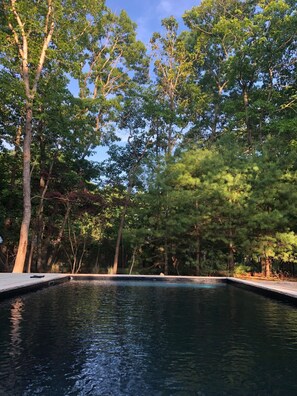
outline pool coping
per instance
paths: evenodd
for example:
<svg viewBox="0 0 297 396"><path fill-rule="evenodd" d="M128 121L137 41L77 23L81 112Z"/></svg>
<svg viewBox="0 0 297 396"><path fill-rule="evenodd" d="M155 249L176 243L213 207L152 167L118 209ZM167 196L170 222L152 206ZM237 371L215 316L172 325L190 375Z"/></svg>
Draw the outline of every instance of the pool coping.
<svg viewBox="0 0 297 396"><path fill-rule="evenodd" d="M187 276L155 275L129 275L119 274L115 275L103 274L71 274L69 279L75 281L79 280L92 281L96 280L101 281L125 281L129 280L140 281L151 281L173 283L225 283L227 278L225 277L214 277L200 276L202 277L194 276Z"/></svg>
<svg viewBox="0 0 297 396"><path fill-rule="evenodd" d="M145 275L120 275L98 274L68 274L46 273L31 274L0 273L0 301L4 299L58 284L70 281L126 281L130 280L137 281L149 281L175 283L200 283L205 284L224 283L243 288L263 295L292 303L297 305L297 282L281 281L251 280L247 280L231 277L219 277L175 276Z"/></svg>
<svg viewBox="0 0 297 396"><path fill-rule="evenodd" d="M75 281L80 280L85 280L90 281L94 280L117 281L121 280L123 281L131 279L135 281L151 280L153 281L177 283L220 283L231 284L234 286L242 288L272 298L291 303L297 305L297 282L264 280L260 281L256 280L245 280L233 277L221 277L177 276L144 275L118 275L96 274L75 274L70 276L70 279ZM292 288L288 288L289 285L294 287Z"/></svg>
<svg viewBox="0 0 297 396"><path fill-rule="evenodd" d="M58 284L69 281L69 275L62 274L42 273L0 273L0 301L9 298L30 292L35 291Z"/></svg>
<svg viewBox="0 0 297 396"><path fill-rule="evenodd" d="M292 304L297 305L297 282L290 281L268 280L247 280L231 277L227 277L227 283L231 284L234 286L246 289L261 295L279 300L280 301L287 302Z"/></svg>

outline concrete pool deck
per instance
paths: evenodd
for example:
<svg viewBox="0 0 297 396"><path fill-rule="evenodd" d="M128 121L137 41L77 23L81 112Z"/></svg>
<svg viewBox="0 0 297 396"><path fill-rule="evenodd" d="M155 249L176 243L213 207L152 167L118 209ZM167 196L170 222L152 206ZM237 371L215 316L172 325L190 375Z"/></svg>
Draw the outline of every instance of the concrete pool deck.
<svg viewBox="0 0 297 396"><path fill-rule="evenodd" d="M44 287L51 286L58 283L64 282L69 280L69 275L61 274L56 274L48 273L44 274L24 273L0 273L0 300L9 297L24 293L25 292L40 289Z"/></svg>
<svg viewBox="0 0 297 396"><path fill-rule="evenodd" d="M104 275L82 274L75 275L69 274L42 273L37 274L17 273L0 273L0 299L1 299L50 286L71 280L97 280L101 281L120 280L126 280L131 279L140 281L145 280L154 280L172 282L180 282L207 283L224 282L249 289L262 294L270 295L274 297L289 300L297 304L297 282L285 281L257 280L246 280L229 277L191 277L165 276L115 275Z"/></svg>
<svg viewBox="0 0 297 396"><path fill-rule="evenodd" d="M291 281L285 281L263 280L247 280L235 278L227 278L228 282L236 286L241 286L250 290L255 291L263 295L267 295L292 302L297 305L297 282Z"/></svg>

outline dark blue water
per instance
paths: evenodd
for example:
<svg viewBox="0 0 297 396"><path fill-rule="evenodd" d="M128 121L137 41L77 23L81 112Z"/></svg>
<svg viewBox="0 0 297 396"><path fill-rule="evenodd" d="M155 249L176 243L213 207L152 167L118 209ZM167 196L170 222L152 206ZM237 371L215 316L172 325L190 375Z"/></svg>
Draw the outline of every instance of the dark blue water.
<svg viewBox="0 0 297 396"><path fill-rule="evenodd" d="M10 396L116 395L148 396L163 395L297 395L297 308L227 285L177 286L153 283L126 283L104 284L93 282L71 282L0 303L0 395Z"/></svg>

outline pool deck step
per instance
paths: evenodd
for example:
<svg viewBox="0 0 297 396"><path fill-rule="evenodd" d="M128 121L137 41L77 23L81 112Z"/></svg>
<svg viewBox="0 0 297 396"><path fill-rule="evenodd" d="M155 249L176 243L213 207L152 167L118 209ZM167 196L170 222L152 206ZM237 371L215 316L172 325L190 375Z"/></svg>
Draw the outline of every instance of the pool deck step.
<svg viewBox="0 0 297 396"><path fill-rule="evenodd" d="M126 280L130 279L137 280L159 280L173 282L193 282L210 283L219 281L226 282L265 294L270 294L275 297L286 298L297 303L297 282L286 281L246 280L228 277L227 278L209 277L189 277L167 276L112 275L104 275L84 274L74 275L68 274L40 273L36 274L18 273L0 273L0 299L2 299L56 284L69 281L69 279L78 280Z"/></svg>

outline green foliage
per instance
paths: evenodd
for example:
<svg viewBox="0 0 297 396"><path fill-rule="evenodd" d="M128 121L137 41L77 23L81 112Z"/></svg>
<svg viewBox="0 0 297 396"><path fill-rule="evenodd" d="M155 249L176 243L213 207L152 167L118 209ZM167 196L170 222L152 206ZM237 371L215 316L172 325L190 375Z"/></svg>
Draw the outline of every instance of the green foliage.
<svg viewBox="0 0 297 396"><path fill-rule="evenodd" d="M33 102L31 183L33 218L30 234L31 250L27 258L33 270L107 271L112 264L114 249L124 211L125 221L122 233L119 266L124 273L131 264L134 272L208 275L221 274L244 274L263 263L288 268L297 261L297 183L296 61L296 4L288 0L270 1L205 0L183 15L187 30L180 32L177 21L172 17L164 18L159 32L153 34L151 43L154 79L148 80L149 59L145 45L136 39L136 25L123 10L118 16L101 1L90 0L66 1L56 0L50 19L56 23ZM24 138L25 114L23 104L26 96L22 79L22 60L14 38L22 36L9 0L0 3L0 167L0 234L6 237L0 253L0 270L11 270L21 218L22 143ZM29 73L31 92L38 65L48 9L46 1L32 2L17 0L15 10L22 18L29 47ZM102 164L91 163L88 156L102 144L109 144L108 159ZM79 92L76 98L69 90L69 78L77 84ZM119 135L125 136L126 141L118 144Z"/></svg>
<svg viewBox="0 0 297 396"><path fill-rule="evenodd" d="M201 58L194 64L194 71L197 81L207 93L208 98L201 116L197 117L196 124L190 136L199 134L203 137L214 139L218 134L228 130L236 131L239 137L243 136L249 146L253 143L262 141L272 131L275 124L279 122L282 117L279 113L280 108L288 110L286 119L294 116L290 110L295 107L294 92L291 87L294 82L294 71L290 65L296 51L296 43L293 26L296 22L296 15L293 4L288 1L272 2L253 2L228 1L223 3L214 0L204 1L200 5L185 13L184 18L186 25L190 28L190 33L187 37L188 47L191 52L197 52L201 54Z"/></svg>
<svg viewBox="0 0 297 396"><path fill-rule="evenodd" d="M236 266L234 270L234 276L238 276L249 275L251 272L251 267L249 266L244 265L240 264L241 265L236 265Z"/></svg>

